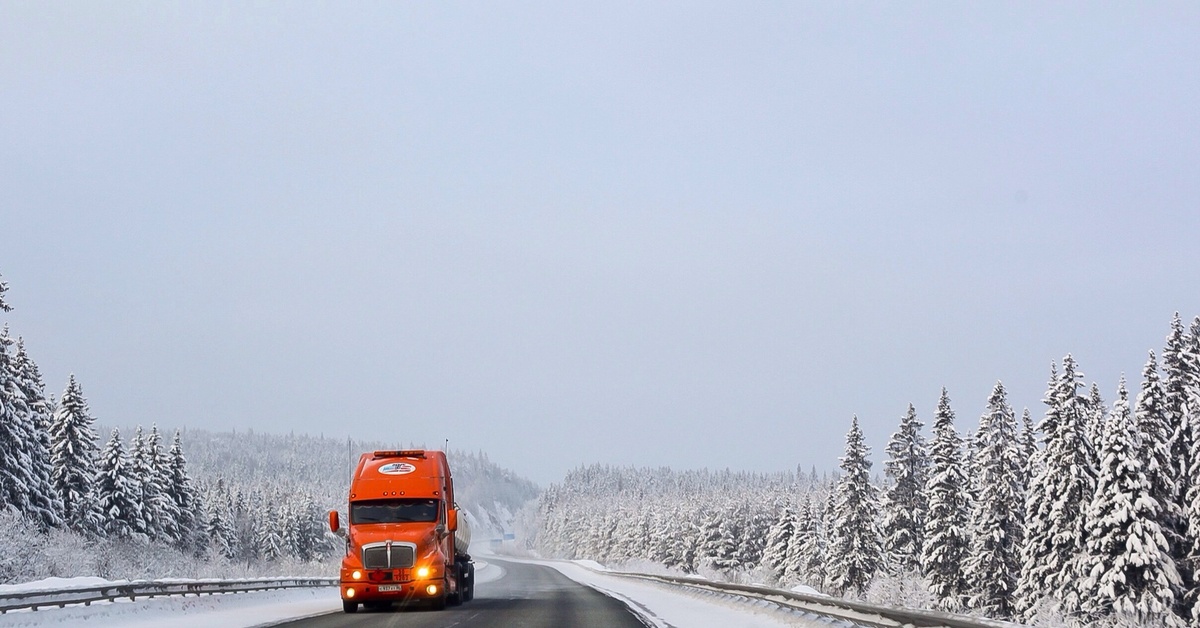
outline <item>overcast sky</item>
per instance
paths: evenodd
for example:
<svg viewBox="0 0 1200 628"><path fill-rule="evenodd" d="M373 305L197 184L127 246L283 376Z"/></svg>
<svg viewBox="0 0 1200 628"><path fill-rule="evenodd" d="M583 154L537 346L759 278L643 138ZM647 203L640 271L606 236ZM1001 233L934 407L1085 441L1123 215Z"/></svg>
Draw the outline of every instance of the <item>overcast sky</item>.
<svg viewBox="0 0 1200 628"><path fill-rule="evenodd" d="M852 415L859 415L879 464L883 445L911 401L928 426L941 386L948 388L963 431L975 424L997 378L1038 418L1051 362L1071 351L1111 402L1121 372L1137 380L1148 349L1160 349L1173 312L1200 313L1200 3L645 3L593 3L92 3L0 2L0 269L16 310L2 317L25 341L55 394L74 371L100 422L329 434L485 450L496 461L545 484L589 462L762 470L836 466Z"/></svg>

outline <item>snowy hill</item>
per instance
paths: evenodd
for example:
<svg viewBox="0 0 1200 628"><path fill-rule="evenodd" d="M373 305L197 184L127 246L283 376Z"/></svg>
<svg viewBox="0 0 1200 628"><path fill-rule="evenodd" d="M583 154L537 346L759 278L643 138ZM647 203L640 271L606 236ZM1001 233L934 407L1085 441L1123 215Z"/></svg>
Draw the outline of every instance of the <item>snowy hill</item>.
<svg viewBox="0 0 1200 628"><path fill-rule="evenodd" d="M253 431L219 432L192 429L181 432L192 475L202 484L213 484L221 477L232 487L266 487L283 493L304 492L313 498L322 509L344 508L353 464L363 452L396 448L400 444L375 441L354 441L299 434L273 434ZM527 503L538 498L540 490L534 483L491 462L484 452L464 452L451 450L448 454L455 481L459 506L470 511L477 538L493 537L512 530L513 516Z"/></svg>

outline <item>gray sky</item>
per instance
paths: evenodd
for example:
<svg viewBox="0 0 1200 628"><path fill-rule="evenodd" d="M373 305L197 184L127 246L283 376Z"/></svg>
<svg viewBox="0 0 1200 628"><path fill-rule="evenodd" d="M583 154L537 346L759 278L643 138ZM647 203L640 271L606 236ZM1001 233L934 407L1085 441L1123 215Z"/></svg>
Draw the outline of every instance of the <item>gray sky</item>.
<svg viewBox="0 0 1200 628"><path fill-rule="evenodd" d="M858 413L876 454L911 401L928 425L941 385L948 387L963 430L976 421L997 378L1037 416L1051 361L1073 352L1110 401L1122 370L1136 381L1148 349L1161 347L1172 313L1200 314L1200 3L1091 3L591 3L176 4L2 2L0 6L0 266L16 311L4 317L25 340L56 394L75 371L98 419L107 423L255 429L435 443L488 451L493 459L544 483L588 461L763 470L835 466L851 416Z"/></svg>

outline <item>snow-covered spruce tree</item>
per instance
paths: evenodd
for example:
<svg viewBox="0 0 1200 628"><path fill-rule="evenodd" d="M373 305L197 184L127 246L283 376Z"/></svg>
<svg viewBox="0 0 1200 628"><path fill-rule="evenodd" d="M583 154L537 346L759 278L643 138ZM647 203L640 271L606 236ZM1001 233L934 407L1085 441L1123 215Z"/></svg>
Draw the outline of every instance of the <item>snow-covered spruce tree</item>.
<svg viewBox="0 0 1200 628"><path fill-rule="evenodd" d="M977 462L979 495L972 511L971 528L973 534L970 554L965 569L972 586L970 606L991 617L1008 618L1015 612L1015 591L1020 570L1020 545L1023 537L1024 491L1021 480L1023 460L1015 416L1007 401L1007 395L1003 383L997 382L989 399L986 412L982 415L977 433L980 445Z"/></svg>
<svg viewBox="0 0 1200 628"><path fill-rule="evenodd" d="M276 561L283 556L282 546L282 538L279 532L277 523L278 519L274 505L268 502L263 505L262 516L255 520L255 545L258 549L261 559L268 562Z"/></svg>
<svg viewBox="0 0 1200 628"><path fill-rule="evenodd" d="M1139 438L1140 453L1139 458L1148 486L1148 494L1158 506L1157 520L1165 536L1173 558L1187 551L1179 548L1187 543L1186 538L1178 533L1187 526L1184 512L1180 508L1176 498L1181 490L1181 479L1176 476L1171 453L1172 428L1165 410L1165 398L1158 372L1158 365L1155 352L1151 351L1142 373L1142 385L1135 404L1134 418ZM1179 587L1174 592L1177 608L1186 594L1180 573Z"/></svg>
<svg viewBox="0 0 1200 628"><path fill-rule="evenodd" d="M97 437L93 428L94 420L91 416L80 386L72 373L51 420L50 439L51 482L62 503L62 511L65 522L71 529L89 535L103 533L103 521L93 497L96 477Z"/></svg>
<svg viewBox="0 0 1200 628"><path fill-rule="evenodd" d="M1026 407L1022 412L1020 443L1022 456L1021 483L1023 495L1027 494L1031 480L1036 474L1035 462L1038 458L1037 437L1035 428L1029 411Z"/></svg>
<svg viewBox="0 0 1200 628"><path fill-rule="evenodd" d="M1085 615L1093 619L1116 613L1121 619L1138 621L1142 625L1185 626L1185 622L1172 612L1179 578L1166 538L1159 525L1159 506L1150 495L1150 486L1139 459L1142 448L1135 424L1131 417L1125 381L1122 377L1111 417L1101 437L1100 459L1101 465L1096 488L1087 511L1087 549L1084 559L1084 577L1080 584L1080 595Z"/></svg>
<svg viewBox="0 0 1200 628"><path fill-rule="evenodd" d="M765 541L772 521L764 510L750 507L746 504L742 504L740 512L742 516L741 537L737 554L737 560L740 569L750 569L760 563L765 549Z"/></svg>
<svg viewBox="0 0 1200 628"><path fill-rule="evenodd" d="M931 468L926 492L929 502L922 559L922 569L932 593L937 596L941 607L948 610L962 609L966 600L968 585L964 569L970 546L967 524L968 520L968 482L963 463L963 443L954 426L954 417L947 391L943 387L934 422L934 436L931 447Z"/></svg>
<svg viewBox="0 0 1200 628"><path fill-rule="evenodd" d="M172 544L178 543L181 535L179 508L170 494L172 480L171 461L167 453L163 450L160 434L155 423L153 424L150 433L146 440L144 451L145 459L143 463L149 471L148 477L143 487L143 494L148 508L156 515L151 525L158 535L155 539Z"/></svg>
<svg viewBox="0 0 1200 628"><path fill-rule="evenodd" d="M11 507L23 515L31 515L34 509L30 494L37 483L33 473L33 458L37 440L29 408L11 350L13 342L6 324L0 332L0 510Z"/></svg>
<svg viewBox="0 0 1200 628"><path fill-rule="evenodd" d="M846 448L840 464L843 474L835 490L829 561L829 580L833 590L840 595L852 591L860 595L883 565L882 544L876 523L878 511L878 490L870 483L870 448L866 445L855 415L846 438Z"/></svg>
<svg viewBox="0 0 1200 628"><path fill-rule="evenodd" d="M95 485L95 496L102 520L102 529L107 537L119 539L129 539L140 535L140 531L144 529L139 492L134 480L131 476L131 463L124 450L118 430L114 429L110 438L100 457Z"/></svg>
<svg viewBox="0 0 1200 628"><path fill-rule="evenodd" d="M202 516L203 508L188 474L186 458L183 451L180 431L176 431L169 454L168 474L169 478L167 493L173 502L178 515L177 524L179 535L176 545L180 550L199 556L203 553L207 546L207 537Z"/></svg>
<svg viewBox="0 0 1200 628"><path fill-rule="evenodd" d="M890 478L891 484L884 493L882 530L885 555L890 566L898 572L918 571L920 567L926 514L928 506L925 490L928 479L929 457L925 440L921 433L923 425L917 417L915 408L910 404L906 415L902 418L898 429L893 435L887 446L888 458L885 462L886 475Z"/></svg>
<svg viewBox="0 0 1200 628"><path fill-rule="evenodd" d="M233 510L228 492L223 478L218 478L217 482L209 492L205 500L207 507L206 513L208 544L218 554L230 560L236 559L238 552ZM288 517L290 513L286 504L280 514L280 522L285 541L292 540L289 535L292 531Z"/></svg>
<svg viewBox="0 0 1200 628"><path fill-rule="evenodd" d="M0 275L0 312L8 312L12 311L12 307L5 301L5 294L8 289L8 284L2 279L2 275Z"/></svg>
<svg viewBox="0 0 1200 628"><path fill-rule="evenodd" d="M1046 447L1041 451L1038 475L1033 479L1026 501L1026 541L1022 549L1022 573L1018 588L1018 602L1022 611L1028 613L1040 599L1047 598L1049 605L1065 613L1077 613L1081 606L1076 584L1082 579L1080 559L1085 550L1085 530L1086 510L1095 489L1095 469L1089 466L1090 456L1086 439L1086 403L1079 395L1081 377L1071 354L1063 359L1062 374L1053 370L1046 400L1048 410L1040 426Z"/></svg>
<svg viewBox="0 0 1200 628"><path fill-rule="evenodd" d="M715 546L709 544L708 564L713 568L721 572L727 577L731 577L733 573L742 567L739 558L739 543L742 538L743 512L738 505L727 507L719 519Z"/></svg>
<svg viewBox="0 0 1200 628"><path fill-rule="evenodd" d="M1099 469L1100 465L1099 444L1103 437L1104 425L1107 415L1107 408L1100 392L1098 384L1093 382L1086 400L1087 416L1087 435L1089 446L1089 451L1092 455L1090 462L1093 468Z"/></svg>
<svg viewBox="0 0 1200 628"><path fill-rule="evenodd" d="M775 522L770 528L766 537L766 545L762 558L762 565L776 582L783 582L786 568L788 563L788 550L790 543L796 532L796 515L790 506L784 505L779 507L780 514Z"/></svg>
<svg viewBox="0 0 1200 628"><path fill-rule="evenodd" d="M1185 607L1189 609L1193 621L1200 624L1200 577L1195 576L1200 573L1200 315L1193 320L1190 330L1185 339L1182 361L1186 376L1185 391L1186 421L1191 427L1192 439L1190 443L1190 467L1186 481L1185 500L1187 507L1185 511L1188 547L1186 571L1192 575L1191 585L1184 599Z"/></svg>
<svg viewBox="0 0 1200 628"><path fill-rule="evenodd" d="M159 539L161 535L160 524L164 515L158 511L161 501L156 493L158 486L152 479L153 472L147 451L142 427L138 425L129 450L129 474L141 511L140 526L135 530L151 539Z"/></svg>
<svg viewBox="0 0 1200 628"><path fill-rule="evenodd" d="M678 506L673 506L662 512L654 520L651 537L653 541L651 559L671 569L684 569L683 562L684 547L683 524Z"/></svg>
<svg viewBox="0 0 1200 628"><path fill-rule="evenodd" d="M1190 380L1187 351L1188 341L1180 315L1177 311L1173 318L1162 357L1163 379L1163 413L1170 431L1170 449L1173 475L1176 479L1175 516L1168 517L1171 528L1168 539L1172 541L1172 553L1179 568L1185 591L1192 589L1195 579L1190 564L1189 556L1191 543L1187 527L1189 476L1192 464L1191 455L1196 434L1190 422L1187 399Z"/></svg>
<svg viewBox="0 0 1200 628"><path fill-rule="evenodd" d="M789 557L786 572L790 576L794 574L794 580L815 588L822 587L826 579L826 567L827 545L822 524L824 509L813 503L811 499L806 498L797 520L796 533L789 546Z"/></svg>
<svg viewBox="0 0 1200 628"><path fill-rule="evenodd" d="M49 425L50 419L50 405L45 396L45 386L38 367L28 355L22 339L18 338L17 349L13 363L17 384L24 395L29 416L25 423L33 430L29 443L30 473L29 502L27 515L43 530L62 526L62 503L52 485L51 474Z"/></svg>

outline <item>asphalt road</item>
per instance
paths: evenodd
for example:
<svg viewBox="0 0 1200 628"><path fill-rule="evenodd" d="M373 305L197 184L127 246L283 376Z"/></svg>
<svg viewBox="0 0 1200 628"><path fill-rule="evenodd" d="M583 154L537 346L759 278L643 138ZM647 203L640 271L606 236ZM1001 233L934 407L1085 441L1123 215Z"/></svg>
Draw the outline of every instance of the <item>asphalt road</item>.
<svg viewBox="0 0 1200 628"><path fill-rule="evenodd" d="M611 628L646 628L622 603L575 582L548 567L496 560L489 557L488 562L501 566L506 572L499 580L477 584L475 600L440 611L417 609L370 611L361 608L354 614L335 613L276 625L289 628L330 628L353 627L357 628L410 627L480 628L491 627L549 628L585 627L589 626Z"/></svg>

